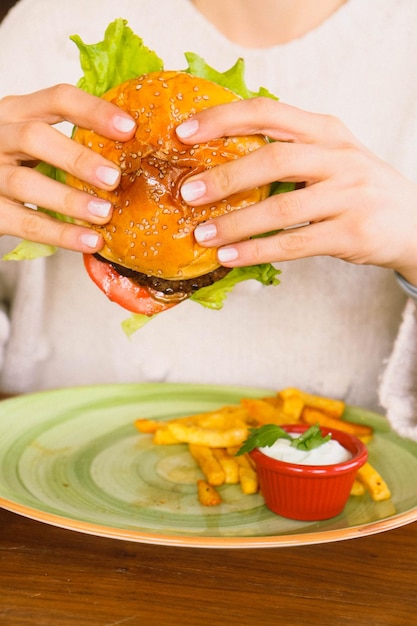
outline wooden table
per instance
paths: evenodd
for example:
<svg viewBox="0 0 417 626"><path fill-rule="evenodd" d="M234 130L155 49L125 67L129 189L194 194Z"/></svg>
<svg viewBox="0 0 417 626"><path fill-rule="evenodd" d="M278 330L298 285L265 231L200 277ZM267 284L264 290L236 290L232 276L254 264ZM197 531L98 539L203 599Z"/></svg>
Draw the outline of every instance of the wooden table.
<svg viewBox="0 0 417 626"><path fill-rule="evenodd" d="M380 534L328 544L270 549L193 549L141 544L91 536L46 525L0 509L0 623L5 626L114 626L118 625L145 626L259 626L410 626L417 621L417 522Z"/></svg>

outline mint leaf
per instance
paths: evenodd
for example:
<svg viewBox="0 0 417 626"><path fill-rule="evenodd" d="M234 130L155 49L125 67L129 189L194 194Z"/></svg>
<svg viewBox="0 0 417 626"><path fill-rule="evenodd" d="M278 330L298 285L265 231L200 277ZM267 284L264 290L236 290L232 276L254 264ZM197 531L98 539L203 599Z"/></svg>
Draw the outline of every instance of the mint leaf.
<svg viewBox="0 0 417 626"><path fill-rule="evenodd" d="M332 438L330 434L325 437L322 436L319 424L314 425L309 428L302 434L295 438L291 437L286 431L277 425L273 424L266 424L260 427L250 429L248 438L243 443L236 455L240 455L249 452L254 449L260 447L270 447L279 439L286 439L291 441L291 446L300 450L307 451L318 447Z"/></svg>
<svg viewBox="0 0 417 626"><path fill-rule="evenodd" d="M300 450L306 451L311 450L320 446L331 439L331 435L330 434L324 437L322 436L320 426L321 425L317 424L312 426L302 434L298 437L292 441L291 446L296 448Z"/></svg>
<svg viewBox="0 0 417 626"><path fill-rule="evenodd" d="M293 438L283 429L277 425L273 424L267 424L260 427L250 429L248 438L244 442L236 454L237 456L248 452L254 449L260 447L272 446L278 438L283 438L289 440Z"/></svg>

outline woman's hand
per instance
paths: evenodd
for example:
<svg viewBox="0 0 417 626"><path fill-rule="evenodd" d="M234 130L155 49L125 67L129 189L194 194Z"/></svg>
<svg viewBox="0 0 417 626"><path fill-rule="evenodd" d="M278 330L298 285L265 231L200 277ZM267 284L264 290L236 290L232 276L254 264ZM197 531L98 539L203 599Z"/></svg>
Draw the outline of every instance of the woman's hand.
<svg viewBox="0 0 417 626"><path fill-rule="evenodd" d="M71 217L98 224L106 222L110 218L112 207L109 203L46 177L31 167L39 161L44 161L102 189L114 189L119 182L120 172L118 167L98 154L76 143L52 126L57 123L65 120L80 126L90 128L109 138L124 141L132 137L135 127L135 121L116 106L70 85L58 85L29 95L19 96L10 96L0 100L0 234L7 234L38 242L90 253L99 250L103 244L101 237L94 231L85 227L57 220L44 213L26 207L24 203L36 205Z"/></svg>
<svg viewBox="0 0 417 626"><path fill-rule="evenodd" d="M295 191L272 196L254 206L205 222L196 229L195 236L202 245L219 247L218 255L220 263L229 267L250 265L265 262L277 262L318 255L329 255L360 264L371 264L395 269L411 282L417 284L417 186L379 159L357 141L339 120L330 116L309 113L273 100L258 98L211 108L197 115L178 127L177 134L184 143L198 143L223 136L260 133L277 140L242 158L212 169L188 179L183 185L181 193L185 201L197 205L224 198L235 192L278 180L306 184ZM281 231L267 237L248 239L253 236L277 230Z"/></svg>

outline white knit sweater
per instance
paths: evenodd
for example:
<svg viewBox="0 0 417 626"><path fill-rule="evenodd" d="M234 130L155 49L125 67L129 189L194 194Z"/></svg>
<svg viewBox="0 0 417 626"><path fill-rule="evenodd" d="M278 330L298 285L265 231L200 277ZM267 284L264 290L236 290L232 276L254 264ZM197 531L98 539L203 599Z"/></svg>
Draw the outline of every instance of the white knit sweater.
<svg viewBox="0 0 417 626"><path fill-rule="evenodd" d="M28 262L0 262L0 297L5 311L0 319L0 391L17 392L94 383L145 381L183 381L255 386L277 389L290 385L344 399L349 403L378 409L378 386L398 331L406 299L390 271L372 267L359 267L333 259L321 257L281 264L281 285L272 289L248 282L234 289L221 312L208 311L188 301L152 320L129 340L119 325L129 314L106 299L85 274L79 254L60 250L55 256ZM417 182L417 81L409 78L417 75L417 12L414 0L350 0L319 28L292 43L263 50L242 48L229 42L185 0L70 0L21 0L0 27L0 95L29 92L58 82L76 82L80 75L78 52L68 36L77 33L89 44L100 40L109 21L124 16L133 30L164 59L167 70L185 68L184 51L195 51L220 71L230 67L240 55L245 58L247 84L254 90L263 85L289 103L308 110L336 114L373 151ZM414 305L410 304L394 356L386 372L382 393L383 403L390 408L389 416L400 432L417 438L415 411L410 409L415 383L416 322ZM10 250L16 243L5 237L0 240L0 253Z"/></svg>

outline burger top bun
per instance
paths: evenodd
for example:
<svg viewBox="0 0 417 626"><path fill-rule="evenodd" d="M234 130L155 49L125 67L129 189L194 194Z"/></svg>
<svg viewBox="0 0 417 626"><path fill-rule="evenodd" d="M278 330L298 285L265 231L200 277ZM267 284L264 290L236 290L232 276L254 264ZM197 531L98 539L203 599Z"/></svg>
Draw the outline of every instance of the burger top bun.
<svg viewBox="0 0 417 626"><path fill-rule="evenodd" d="M203 248L196 243L193 232L197 224L231 211L251 205L266 197L269 192L269 185L233 195L225 200L196 207L185 203L180 196L180 186L187 177L253 151L265 144L267 140L261 135L223 138L193 146L186 146L178 140L175 131L177 126L195 113L212 106L241 99L229 90L207 80L179 71L162 71L144 75L121 84L102 96L127 111L137 122L137 131L132 139L124 143L105 138L89 130L79 128L75 131L74 140L98 152L121 167L122 175L119 187L111 192L105 192L69 175L66 182L71 185L111 201L114 208L111 220L103 226L91 226L102 234L106 244L99 254L108 260L145 274L172 280L191 278L208 273L219 267L215 249Z"/></svg>

